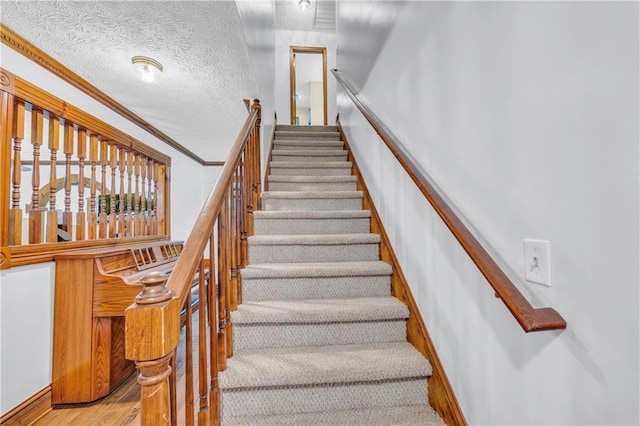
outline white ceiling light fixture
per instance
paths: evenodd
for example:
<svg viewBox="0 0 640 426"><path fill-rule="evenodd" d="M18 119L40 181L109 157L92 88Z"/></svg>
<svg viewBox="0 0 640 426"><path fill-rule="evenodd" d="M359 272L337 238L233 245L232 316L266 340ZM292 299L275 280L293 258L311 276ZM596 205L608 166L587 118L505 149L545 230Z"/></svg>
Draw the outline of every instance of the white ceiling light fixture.
<svg viewBox="0 0 640 426"><path fill-rule="evenodd" d="M304 10L308 9L311 5L311 4L310 0L299 0L298 3L299 8L304 11Z"/></svg>
<svg viewBox="0 0 640 426"><path fill-rule="evenodd" d="M136 76L142 80L149 83L154 83L159 81L162 73L163 67L161 63L151 58L144 56L133 56L131 62L132 60L133 69Z"/></svg>

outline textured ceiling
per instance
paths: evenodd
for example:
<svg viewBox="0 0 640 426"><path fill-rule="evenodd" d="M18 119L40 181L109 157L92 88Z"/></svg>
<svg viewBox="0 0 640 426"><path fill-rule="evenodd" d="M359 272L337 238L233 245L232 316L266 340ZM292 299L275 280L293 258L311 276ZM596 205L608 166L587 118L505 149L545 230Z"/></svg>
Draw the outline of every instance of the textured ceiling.
<svg viewBox="0 0 640 426"><path fill-rule="evenodd" d="M117 101L204 159L210 161L223 161L247 114L242 98L260 97L236 4L232 1L152 1L12 2L2 1L1 18L3 23ZM131 57L136 55L149 56L161 62L164 68L162 79L158 84L146 84L136 79L131 70Z"/></svg>

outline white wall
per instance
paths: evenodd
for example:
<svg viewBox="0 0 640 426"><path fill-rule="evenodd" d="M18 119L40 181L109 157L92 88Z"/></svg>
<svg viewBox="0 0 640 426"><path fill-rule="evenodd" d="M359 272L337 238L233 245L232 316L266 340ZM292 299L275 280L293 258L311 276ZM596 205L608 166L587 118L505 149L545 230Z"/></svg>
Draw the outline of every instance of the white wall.
<svg viewBox="0 0 640 426"><path fill-rule="evenodd" d="M249 53L259 85L262 110L261 131L262 151L261 155L263 175L266 168L266 162L274 125L275 99L274 87L275 83L275 3L270 1L252 0L237 0L236 2L242 23ZM281 123L285 117L280 116Z"/></svg>
<svg viewBox="0 0 640 426"><path fill-rule="evenodd" d="M601 2L338 2L338 65L348 79L356 83L371 106L473 223L513 271L524 271L522 239L531 237L551 241L552 288L521 282L523 293L538 306L554 306L569 323L563 332L524 333L448 231L348 99L339 93L338 103L341 120L468 423L488 425L593 424L639 424L639 251L638 4Z"/></svg>
<svg viewBox="0 0 640 426"><path fill-rule="evenodd" d="M51 339L54 268L53 263L19 268L14 268L0 273L1 332L0 413L5 413L46 386L51 383ZM171 234L173 239L186 239L205 198L219 172L219 167L204 167L176 151L145 131L90 98L2 44L0 48L1 66L11 72L45 89L54 95L80 108L122 130L142 142L167 154L172 157L171 190Z"/></svg>
<svg viewBox="0 0 640 426"><path fill-rule="evenodd" d="M290 31L277 29L276 33L275 58L275 98L279 124L290 124L290 65L289 52L290 46L321 47L327 48L327 125L334 125L337 112L336 105L336 84L330 70L336 67L336 54L337 46L335 33L317 32Z"/></svg>

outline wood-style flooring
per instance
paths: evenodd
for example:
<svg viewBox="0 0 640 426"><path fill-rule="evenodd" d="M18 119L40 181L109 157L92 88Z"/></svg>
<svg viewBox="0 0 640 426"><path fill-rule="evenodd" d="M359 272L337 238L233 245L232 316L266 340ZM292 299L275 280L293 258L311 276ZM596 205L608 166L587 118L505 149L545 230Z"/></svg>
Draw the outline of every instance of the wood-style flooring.
<svg viewBox="0 0 640 426"><path fill-rule="evenodd" d="M37 426L67 425L72 426L92 426L96 425L111 426L140 425L139 413L140 407L140 387L136 380L137 375L134 374L108 396L91 404L79 407L55 408L50 411L32 425Z"/></svg>
<svg viewBox="0 0 640 426"><path fill-rule="evenodd" d="M53 409L31 425L38 426L127 426L132 425L136 426L140 424L140 386L137 382L137 372L129 378L108 396L89 405L73 406ZM186 383L185 366L185 327L181 331L181 340L177 350L176 365L178 424L185 424L185 401L184 392ZM195 397L197 401L197 371L198 329L198 311L192 314L193 324L193 334L194 378ZM196 413L198 408L194 407L194 414Z"/></svg>

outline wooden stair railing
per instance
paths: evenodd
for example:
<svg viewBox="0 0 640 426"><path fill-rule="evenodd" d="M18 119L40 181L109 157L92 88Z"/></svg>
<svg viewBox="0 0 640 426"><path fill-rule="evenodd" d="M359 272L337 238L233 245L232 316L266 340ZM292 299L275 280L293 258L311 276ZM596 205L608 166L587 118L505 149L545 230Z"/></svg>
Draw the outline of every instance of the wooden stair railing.
<svg viewBox="0 0 640 426"><path fill-rule="evenodd" d="M226 368L226 359L232 355L230 311L236 309L241 293L240 268L246 265L248 258L247 237L252 234L252 212L260 207L260 105L258 100L254 100L249 114L232 148L223 168L200 213L170 276L153 272L141 279L143 290L126 312L126 358L134 360L139 370L138 382L141 386L141 425L183 424L216 424L220 422L220 398L218 386L218 372ZM176 357L180 340L180 312L186 308L185 322L184 376L177 376ZM192 323L192 283L195 277L198 282L198 327L196 332ZM197 355L197 376L194 372L194 351ZM178 413L176 407L184 404L184 410ZM180 383L184 383L184 388L178 393ZM178 420L178 414L185 415Z"/></svg>
<svg viewBox="0 0 640 426"><path fill-rule="evenodd" d="M431 178L424 173L410 154L402 145L394 134L384 124L358 95L357 91L343 78L340 71L332 70L337 81L346 93L380 137L458 241L503 302L525 332L566 329L566 322L554 308L537 308L533 307L455 212L452 206L447 203L444 196L437 190Z"/></svg>

